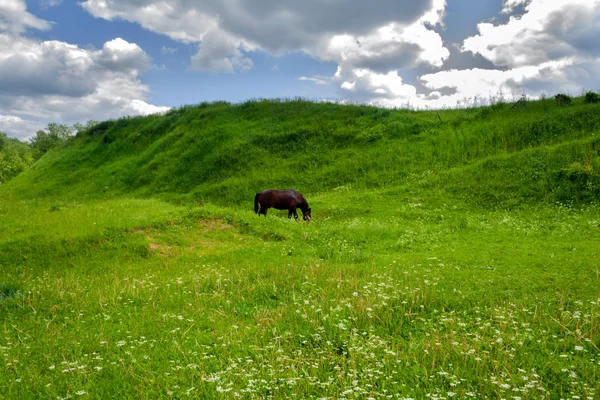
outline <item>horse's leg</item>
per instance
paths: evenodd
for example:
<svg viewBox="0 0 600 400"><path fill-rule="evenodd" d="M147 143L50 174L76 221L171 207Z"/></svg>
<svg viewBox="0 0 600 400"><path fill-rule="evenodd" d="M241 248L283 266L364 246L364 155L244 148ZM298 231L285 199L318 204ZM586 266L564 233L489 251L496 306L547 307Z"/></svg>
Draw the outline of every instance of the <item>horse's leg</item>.
<svg viewBox="0 0 600 400"><path fill-rule="evenodd" d="M293 212L295 219L296 220L298 219L297 208L296 210L295 208L290 211Z"/></svg>
<svg viewBox="0 0 600 400"><path fill-rule="evenodd" d="M261 206L261 208L259 212L259 217L262 214L266 215L265 216L266 218L267 214L267 210L269 209Z"/></svg>
<svg viewBox="0 0 600 400"><path fill-rule="evenodd" d="M291 219L292 213L292 209L289 209L288 212L288 219Z"/></svg>

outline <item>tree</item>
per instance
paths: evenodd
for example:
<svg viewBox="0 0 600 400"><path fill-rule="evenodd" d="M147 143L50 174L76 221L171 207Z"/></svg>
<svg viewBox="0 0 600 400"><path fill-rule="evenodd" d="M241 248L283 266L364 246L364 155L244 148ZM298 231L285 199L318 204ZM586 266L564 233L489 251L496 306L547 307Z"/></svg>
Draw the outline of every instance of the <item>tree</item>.
<svg viewBox="0 0 600 400"><path fill-rule="evenodd" d="M590 91L588 91L585 96L585 103L600 103L600 95L597 93Z"/></svg>
<svg viewBox="0 0 600 400"><path fill-rule="evenodd" d="M30 146L26 143L21 142L17 139L13 138L8 138L6 134L0 131L0 184L5 183L29 167L34 162Z"/></svg>
<svg viewBox="0 0 600 400"><path fill-rule="evenodd" d="M101 122L93 120L88 120L85 124L77 123L73 124L73 129L77 135L88 130L89 129L99 124Z"/></svg>
<svg viewBox="0 0 600 400"><path fill-rule="evenodd" d="M573 100L572 97L562 93L560 93L554 96L556 102L559 106L563 106L571 104Z"/></svg>
<svg viewBox="0 0 600 400"><path fill-rule="evenodd" d="M49 150L62 143L66 142L73 133L76 128L67 125L55 123L49 123L46 128L46 130L38 130L35 135L30 141L31 146L33 153L33 157L36 161Z"/></svg>

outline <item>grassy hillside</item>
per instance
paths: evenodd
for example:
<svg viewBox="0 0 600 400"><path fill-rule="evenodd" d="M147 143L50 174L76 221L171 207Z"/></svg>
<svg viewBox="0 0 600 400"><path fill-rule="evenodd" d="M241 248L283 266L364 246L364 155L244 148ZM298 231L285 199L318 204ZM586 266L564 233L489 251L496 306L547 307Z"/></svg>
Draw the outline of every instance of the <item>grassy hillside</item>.
<svg viewBox="0 0 600 400"><path fill-rule="evenodd" d="M321 193L343 185L358 189L405 185L428 175L444 175L451 170L457 170L449 184L453 191L464 184L486 198L486 204L492 204L499 191L490 187L467 183L487 179L488 174L502 186L519 187L513 194L520 201L532 198L549 201L590 200L599 196L598 175L600 168L600 112L597 104L579 104L560 107L552 100L524 103L514 108L504 104L475 109L421 112L298 101L283 102L259 101L235 105L223 103L205 104L173 110L167 115L123 119L105 122L81 134L61 149L50 154L10 185L9 192L20 198L45 196L102 197L118 195L151 196L173 199L210 201L224 205L246 203L258 189L268 187L293 187L302 192ZM511 167L519 170L517 177Z"/></svg>
<svg viewBox="0 0 600 400"><path fill-rule="evenodd" d="M333 398L338 399L597 398L600 388L600 172L600 106L577 101L564 107L550 100L463 110L413 112L324 103L263 101L234 105L219 103L185 107L165 115L103 122L42 157L34 166L0 188L0 392L4 398ZM270 211L266 219L251 212L254 193L267 187L293 187L304 194L313 210L311 223L288 220L286 211Z"/></svg>

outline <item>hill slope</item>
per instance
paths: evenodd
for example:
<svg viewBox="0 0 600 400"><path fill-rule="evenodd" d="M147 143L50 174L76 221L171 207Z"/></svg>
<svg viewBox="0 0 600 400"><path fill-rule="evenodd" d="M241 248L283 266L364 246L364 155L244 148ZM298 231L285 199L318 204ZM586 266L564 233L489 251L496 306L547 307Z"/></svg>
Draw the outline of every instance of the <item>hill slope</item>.
<svg viewBox="0 0 600 400"><path fill-rule="evenodd" d="M104 122L72 139L63 147L50 153L3 189L17 198L46 196L75 197L102 197L126 194L145 197L158 195L163 198L214 202L226 205L248 201L260 189L271 187L293 187L301 192L317 193L343 186L370 188L412 184L424 177L441 179L432 181L460 195L476 194L478 199L493 203L529 200L566 201L588 201L599 198L600 106L581 102L567 107L558 107L552 99L522 104L514 108L504 104L475 109L418 112L300 101L251 101L237 106L224 103L202 104L173 110L166 115L130 118ZM506 188L513 190L509 197L502 194Z"/></svg>

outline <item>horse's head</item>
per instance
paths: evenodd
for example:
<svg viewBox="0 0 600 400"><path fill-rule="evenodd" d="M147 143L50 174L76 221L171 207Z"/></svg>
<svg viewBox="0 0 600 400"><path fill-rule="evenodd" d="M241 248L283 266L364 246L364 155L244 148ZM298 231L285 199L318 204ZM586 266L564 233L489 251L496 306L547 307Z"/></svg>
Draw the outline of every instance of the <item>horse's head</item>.
<svg viewBox="0 0 600 400"><path fill-rule="evenodd" d="M303 214L303 220L306 221L310 221L311 219L311 210L309 207Z"/></svg>

